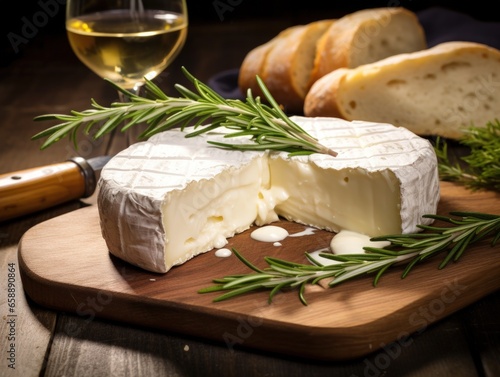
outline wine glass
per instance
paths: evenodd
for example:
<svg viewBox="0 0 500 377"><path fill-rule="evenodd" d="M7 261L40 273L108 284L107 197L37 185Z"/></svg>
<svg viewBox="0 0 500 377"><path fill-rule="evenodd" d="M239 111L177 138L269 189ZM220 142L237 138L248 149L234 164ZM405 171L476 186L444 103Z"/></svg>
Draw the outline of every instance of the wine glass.
<svg viewBox="0 0 500 377"><path fill-rule="evenodd" d="M187 8L185 0L68 0L66 8L66 30L71 47L78 58L89 68L102 78L106 78L133 93L138 95L146 79L151 80L161 73L176 57L185 43L188 25ZM120 91L119 96L122 103L127 99Z"/></svg>

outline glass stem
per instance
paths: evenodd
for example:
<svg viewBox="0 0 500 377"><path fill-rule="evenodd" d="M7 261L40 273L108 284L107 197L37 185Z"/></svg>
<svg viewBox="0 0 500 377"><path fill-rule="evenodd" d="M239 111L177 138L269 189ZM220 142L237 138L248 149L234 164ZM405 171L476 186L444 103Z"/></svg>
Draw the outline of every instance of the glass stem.
<svg viewBox="0 0 500 377"><path fill-rule="evenodd" d="M133 127L127 131L128 135L127 136L127 146L135 142L139 137L142 131L146 129L146 125L137 127ZM118 90L118 98L119 102L124 103L129 103L132 101L130 97ZM126 90L129 92L137 96L140 96L143 90L142 85L137 85L133 88ZM125 121L125 123L127 122L129 121Z"/></svg>
<svg viewBox="0 0 500 377"><path fill-rule="evenodd" d="M133 87L135 88L128 89L126 90L133 94L137 96L140 96L142 91L142 84L137 84ZM131 100L129 96L119 91L118 92L118 96L119 102L125 103L126 102L130 102Z"/></svg>

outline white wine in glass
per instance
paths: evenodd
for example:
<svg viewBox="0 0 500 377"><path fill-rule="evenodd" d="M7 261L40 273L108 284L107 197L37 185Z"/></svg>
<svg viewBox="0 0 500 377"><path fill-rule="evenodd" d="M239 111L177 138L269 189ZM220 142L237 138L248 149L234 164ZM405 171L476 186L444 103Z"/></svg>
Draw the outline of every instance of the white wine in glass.
<svg viewBox="0 0 500 377"><path fill-rule="evenodd" d="M144 78L151 80L167 68L181 50L186 40L188 25L187 9L185 0L68 0L66 8L66 28L70 44L77 57L89 68L102 78L106 78L126 89L137 94L144 83Z"/></svg>

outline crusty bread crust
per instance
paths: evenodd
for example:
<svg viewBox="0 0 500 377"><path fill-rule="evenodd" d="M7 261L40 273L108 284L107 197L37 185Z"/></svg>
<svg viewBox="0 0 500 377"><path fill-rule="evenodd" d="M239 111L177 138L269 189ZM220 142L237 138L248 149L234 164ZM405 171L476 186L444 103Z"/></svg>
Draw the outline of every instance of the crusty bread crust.
<svg viewBox="0 0 500 377"><path fill-rule="evenodd" d="M245 96L249 88L251 90L253 95L262 95L262 94L257 84L256 76L261 74L261 68L264 64L266 57L270 50L273 43L273 40L266 43L255 48L248 53L241 66L238 77L238 86Z"/></svg>
<svg viewBox="0 0 500 377"><path fill-rule="evenodd" d="M329 74L327 78L316 81L306 97L304 104L304 113L306 116L313 117L319 116L328 117L345 118L345 116L342 112L342 108L338 107L337 93L343 79L348 70L347 68L339 68Z"/></svg>
<svg viewBox="0 0 500 377"><path fill-rule="evenodd" d="M262 96L262 92L259 87L256 80L257 75L262 78L263 69L266 63L267 57L273 47L280 39L285 37L295 29L303 26L299 25L285 29L269 41L262 45L257 46L248 53L242 63L239 71L238 82L238 86L245 96L247 91L249 88L254 96Z"/></svg>
<svg viewBox="0 0 500 377"><path fill-rule="evenodd" d="M276 40L268 54L261 72L261 77L276 101L284 107L285 111L292 113L301 113L303 108L304 99L309 88L310 75L313 63L313 57L315 53L316 45L316 41L324 32L333 21L331 20L322 20L305 25L294 27L284 36Z"/></svg>
<svg viewBox="0 0 500 377"><path fill-rule="evenodd" d="M324 76L313 85L305 99L304 112L306 116L335 116L350 120L360 120L389 123L406 128L417 134L424 136L434 135L452 139L460 139L464 134L465 129L473 125L479 127L485 126L489 122L500 118L500 50L479 43L455 41L443 43L426 50L392 56L376 62L350 69L339 69Z"/></svg>
<svg viewBox="0 0 500 377"><path fill-rule="evenodd" d="M365 9L346 15L330 26L318 43L310 85L323 76L332 71L342 67L353 68L359 65L373 62L395 54L421 50L427 47L424 31L417 17L413 12L401 7L388 7L384 8Z"/></svg>

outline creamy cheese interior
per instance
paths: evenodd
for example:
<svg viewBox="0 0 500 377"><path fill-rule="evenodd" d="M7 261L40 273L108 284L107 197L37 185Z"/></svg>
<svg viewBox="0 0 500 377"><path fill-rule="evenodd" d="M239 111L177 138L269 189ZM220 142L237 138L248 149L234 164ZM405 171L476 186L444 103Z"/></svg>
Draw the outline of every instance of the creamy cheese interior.
<svg viewBox="0 0 500 377"><path fill-rule="evenodd" d="M263 223L274 221L278 218L272 207L268 207L269 201L264 200L259 193L269 184L269 171L266 159L258 157L239 169L231 168L219 174L212 179L204 179L190 182L183 190L175 190L167 194L162 205L163 225L165 231L165 259L167 266L171 266L182 263L203 250L208 250L214 248L221 248L227 243L227 239L247 229L256 221Z"/></svg>
<svg viewBox="0 0 500 377"><path fill-rule="evenodd" d="M222 172L209 181L205 179L189 183L186 188L169 192L162 205L163 225L165 231L165 259L167 266L179 265L204 250L225 247L228 238L247 229L253 224L262 225L277 221L280 216L288 220L335 232L345 229L352 230L371 236L401 232L400 201L399 183L393 172L386 170L371 172L361 169L344 169L337 171L321 168L316 165L298 160L280 157L258 157L239 169L232 168Z"/></svg>
<svg viewBox="0 0 500 377"><path fill-rule="evenodd" d="M401 232L401 218L400 213L401 205L400 184L394 173L388 170L383 170L372 172L362 169L345 168L340 170L324 169L313 164L279 158L270 158L271 184L274 190L283 191L286 195L287 199L278 203L275 209L278 214L288 220L305 224L319 228L337 232L343 229L356 230L361 233L372 236Z"/></svg>

